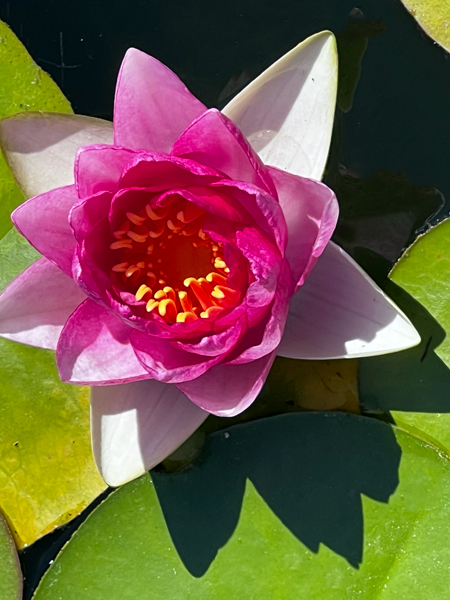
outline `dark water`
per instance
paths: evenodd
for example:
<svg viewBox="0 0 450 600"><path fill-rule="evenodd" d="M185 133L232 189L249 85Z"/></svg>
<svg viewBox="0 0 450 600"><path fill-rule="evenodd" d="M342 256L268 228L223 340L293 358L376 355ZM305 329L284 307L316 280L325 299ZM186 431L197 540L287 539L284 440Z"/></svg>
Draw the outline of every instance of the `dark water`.
<svg viewBox="0 0 450 600"><path fill-rule="evenodd" d="M134 46L156 57L177 73L196 96L209 106L223 106L232 96L226 91L230 81L241 76L250 80L305 37L323 29L330 29L337 35L341 58L339 104L326 181L337 192L341 207L341 218L335 237L377 280L382 281L392 264L417 233L450 214L450 61L447 53L425 36L398 0L361 0L356 7L353 0L229 0L220 3L209 0L78 0L72 3L59 0L0 0L0 17L10 25L34 58L55 79L71 102L76 112L111 119L115 78L127 47ZM27 577L25 598L31 597L32 589L48 563L81 520L77 518L75 525L52 534L21 555Z"/></svg>

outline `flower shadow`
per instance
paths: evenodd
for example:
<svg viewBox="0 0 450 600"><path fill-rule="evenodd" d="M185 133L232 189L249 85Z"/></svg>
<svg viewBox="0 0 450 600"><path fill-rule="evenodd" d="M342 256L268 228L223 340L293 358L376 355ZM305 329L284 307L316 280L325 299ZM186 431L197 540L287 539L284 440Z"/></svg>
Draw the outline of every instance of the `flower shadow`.
<svg viewBox="0 0 450 600"><path fill-rule="evenodd" d="M210 435L202 453L190 470L177 474L166 474L154 471L152 477L172 539L183 562L192 575L199 577L206 572L220 550L232 536L239 520L246 480L250 479L260 495L287 528L311 551L317 552L321 543L346 559L356 569L362 561L364 529L361 493L380 502L387 502L398 485L398 470L401 452L391 427L376 420L336 413L308 413L277 416L237 426Z"/></svg>

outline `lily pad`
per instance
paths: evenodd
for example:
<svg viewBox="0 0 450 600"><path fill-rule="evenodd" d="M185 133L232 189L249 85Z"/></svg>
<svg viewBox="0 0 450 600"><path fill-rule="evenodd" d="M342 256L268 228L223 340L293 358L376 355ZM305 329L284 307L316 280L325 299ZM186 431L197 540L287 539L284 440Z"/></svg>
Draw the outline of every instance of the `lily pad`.
<svg viewBox="0 0 450 600"><path fill-rule="evenodd" d="M0 118L20 112L42 110L58 112L72 112L70 104L53 81L32 59L22 44L6 24L0 21L0 78L1 82L0 101ZM10 213L17 206L23 202L23 197L7 167L3 158L0 154L0 196L2 200L0 206L0 238L11 228Z"/></svg>
<svg viewBox="0 0 450 600"><path fill-rule="evenodd" d="M89 412L89 388L62 384L56 370L54 353L0 339L0 427L1 435L0 456L0 508L8 522L18 546L23 547L77 515L106 487L95 466L90 445ZM0 289L40 256L15 230L11 230L0 242Z"/></svg>
<svg viewBox="0 0 450 600"><path fill-rule="evenodd" d="M445 0L401 0L407 10L425 32L434 40L450 53L450 4Z"/></svg>
<svg viewBox="0 0 450 600"><path fill-rule="evenodd" d="M22 593L22 578L19 561L14 543L7 526L0 513L0 600L20 600Z"/></svg>
<svg viewBox="0 0 450 600"><path fill-rule="evenodd" d="M285 415L238 426L210 435L203 453L190 471L171 475L153 472L153 481L146 475L116 491L88 517L45 574L33 600L66 600L154 598L217 600L221 598L320 598L326 600L393 598L447 600L448 594L450 511L450 462L433 448L413 436L376 420L344 414L309 413Z"/></svg>
<svg viewBox="0 0 450 600"><path fill-rule="evenodd" d="M403 427L437 447L449 457L450 454L450 358L450 220L446 220L423 235L407 250L392 271L386 291L408 315L420 333L423 342L418 346L397 355L377 357L372 360L360 360L360 390L362 402L366 409L380 409L385 412L390 411L395 421Z"/></svg>

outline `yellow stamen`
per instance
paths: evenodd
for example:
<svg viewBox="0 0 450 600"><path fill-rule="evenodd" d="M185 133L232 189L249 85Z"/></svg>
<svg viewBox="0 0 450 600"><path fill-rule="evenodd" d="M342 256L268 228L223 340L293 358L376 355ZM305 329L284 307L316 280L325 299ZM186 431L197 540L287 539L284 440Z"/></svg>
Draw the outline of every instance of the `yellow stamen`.
<svg viewBox="0 0 450 600"><path fill-rule="evenodd" d="M151 293L153 291L147 285L143 284L142 284L137 291L135 295L136 300L139 301L143 299L145 295L149 292Z"/></svg>
<svg viewBox="0 0 450 600"><path fill-rule="evenodd" d="M211 283L214 283L220 285L225 285L227 280L224 276L218 273L212 272L206 276L206 280Z"/></svg>
<svg viewBox="0 0 450 600"><path fill-rule="evenodd" d="M158 308L159 304L160 303L152 298L147 302L146 309L147 312L151 312L157 308Z"/></svg>
<svg viewBox="0 0 450 600"><path fill-rule="evenodd" d="M171 300L175 303L176 301L176 296L175 292L172 287L168 286L167 286L163 288L163 290Z"/></svg>
<svg viewBox="0 0 450 600"><path fill-rule="evenodd" d="M157 208L156 210L148 204L147 204L145 208L147 214L149 218L153 221L157 221L162 219L165 218L170 210L170 205L167 207L161 207Z"/></svg>
<svg viewBox="0 0 450 600"><path fill-rule="evenodd" d="M214 264L215 268L221 269L225 269L227 266L225 262L221 258L217 257L216 259L215 257Z"/></svg>
<svg viewBox="0 0 450 600"><path fill-rule="evenodd" d="M176 320L177 322L186 323L192 322L199 319L198 318L193 312L182 312L177 314L177 318Z"/></svg>
<svg viewBox="0 0 450 600"><path fill-rule="evenodd" d="M203 312L199 314L201 318L210 318L218 315L223 309L223 307L215 306L211 306Z"/></svg>
<svg viewBox="0 0 450 600"><path fill-rule="evenodd" d="M158 238L159 237L163 234L165 228L165 224L163 220L162 220L155 222L155 230L151 231L149 231L149 236L154 239Z"/></svg>
<svg viewBox="0 0 450 600"><path fill-rule="evenodd" d="M175 303L170 299L164 299L159 303L158 311L161 317L163 317L166 322L171 323L175 323L177 316L177 309Z"/></svg>
<svg viewBox="0 0 450 600"><path fill-rule="evenodd" d="M200 283L194 278L191 277L184 280L184 284L186 287L190 287L198 300L204 311L209 307L215 304L210 295L208 295L202 287Z"/></svg>

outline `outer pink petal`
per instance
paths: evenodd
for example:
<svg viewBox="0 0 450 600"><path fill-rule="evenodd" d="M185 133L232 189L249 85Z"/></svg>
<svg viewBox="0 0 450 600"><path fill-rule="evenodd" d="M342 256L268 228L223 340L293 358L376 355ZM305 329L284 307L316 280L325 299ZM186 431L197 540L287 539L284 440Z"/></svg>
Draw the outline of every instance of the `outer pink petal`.
<svg viewBox="0 0 450 600"><path fill-rule="evenodd" d="M68 219L71 208L78 199L74 185L58 188L31 199L18 207L11 215L12 221L21 234L42 254L61 268L66 274L71 275L72 267L72 260L75 247L75 239Z"/></svg>
<svg viewBox="0 0 450 600"><path fill-rule="evenodd" d="M190 400L208 412L220 416L235 416L247 408L256 398L264 383L275 357L275 351L257 360L239 365L223 364L217 365L195 380L177 384L178 388L186 394Z"/></svg>
<svg viewBox="0 0 450 600"><path fill-rule="evenodd" d="M288 244L286 250L286 256L289 262L294 283L299 287L304 283L329 240L335 228L339 211L337 200L333 191L321 183L285 172L269 166L270 173L277 188L280 204L284 213L288 229Z"/></svg>
<svg viewBox="0 0 450 600"><path fill-rule="evenodd" d="M9 339L34 346L50 349L56 349L59 336L69 316L86 297L74 282L68 277L56 266L45 258L41 258L22 273L8 286L0 296L0 335Z"/></svg>
<svg viewBox="0 0 450 600"><path fill-rule="evenodd" d="M56 356L58 369L62 380L73 383L92 385L103 385L129 382L149 378L148 374L139 363L129 342L130 328L125 324L113 313L88 298L69 318L61 334L57 348Z"/></svg>
<svg viewBox="0 0 450 600"><path fill-rule="evenodd" d="M79 243L89 235L99 224L103 219L107 219L111 202L112 196L111 192L102 192L86 198L78 202L73 206L69 215L69 221L74 233L75 237Z"/></svg>
<svg viewBox="0 0 450 600"><path fill-rule="evenodd" d="M171 71L157 60L136 49L132 48L127 51L120 70L116 90L114 112L114 135L115 143L126 147L164 152L168 152L177 138L191 122L206 110L205 106L192 95L180 79Z"/></svg>
<svg viewBox="0 0 450 600"><path fill-rule="evenodd" d="M124 385L107 386L91 388L91 424L93 453L101 475L110 486L121 485L141 475L159 463L180 446L201 424L209 415L187 399L187 397L174 386L153 380L148 380Z"/></svg>
<svg viewBox="0 0 450 600"><path fill-rule="evenodd" d="M95 194L102 191L108 191L113 192L117 191L120 178L125 168L139 153L135 151L120 147L103 145L97 145L79 148L75 163L75 179L78 195L81 199Z"/></svg>
<svg viewBox="0 0 450 600"><path fill-rule="evenodd" d="M174 145L172 153L177 156L188 158L213 168L225 174L232 180L243 181L254 184L276 197L276 191L266 168L246 139L230 119L215 109L210 109L193 122L187 130L183 132Z"/></svg>
<svg viewBox="0 0 450 600"><path fill-rule="evenodd" d="M178 383L195 379L204 373L215 364L221 361L221 356L212 358L202 355L191 353L177 347L176 343L161 338L151 337L136 331L135 330L131 336L131 342L137 357L143 366L151 377L165 383Z"/></svg>

